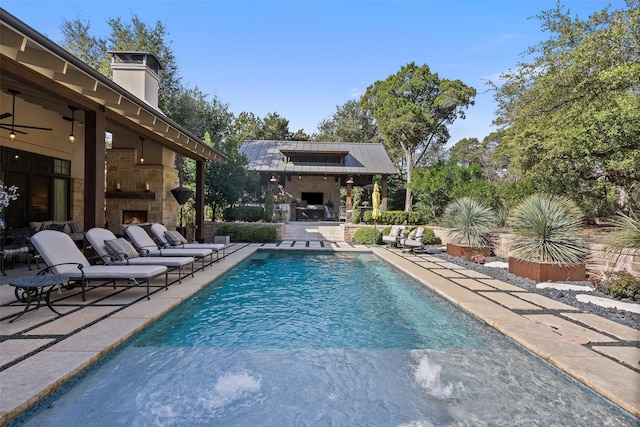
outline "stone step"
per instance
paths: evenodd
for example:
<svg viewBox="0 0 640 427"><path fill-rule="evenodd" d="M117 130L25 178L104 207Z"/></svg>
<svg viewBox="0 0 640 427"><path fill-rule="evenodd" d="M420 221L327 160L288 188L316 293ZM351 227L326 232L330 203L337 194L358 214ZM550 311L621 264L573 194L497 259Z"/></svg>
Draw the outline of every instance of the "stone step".
<svg viewBox="0 0 640 427"><path fill-rule="evenodd" d="M337 223L315 222L291 222L286 224L282 238L284 240L299 240L318 241L320 240L342 242L344 241L344 225Z"/></svg>

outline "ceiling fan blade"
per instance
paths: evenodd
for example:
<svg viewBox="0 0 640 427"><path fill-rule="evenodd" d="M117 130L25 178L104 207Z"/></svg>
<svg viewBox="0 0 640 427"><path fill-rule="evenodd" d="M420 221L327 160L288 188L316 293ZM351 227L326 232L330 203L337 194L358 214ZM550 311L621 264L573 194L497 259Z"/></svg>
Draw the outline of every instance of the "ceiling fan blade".
<svg viewBox="0 0 640 427"><path fill-rule="evenodd" d="M54 129L50 128L40 127L24 125L18 125L16 124L12 126L21 128L34 129L51 131Z"/></svg>
<svg viewBox="0 0 640 427"><path fill-rule="evenodd" d="M5 118L11 117L12 115L13 114L8 112L6 113L0 114L0 120L4 119Z"/></svg>
<svg viewBox="0 0 640 427"><path fill-rule="evenodd" d="M26 132L15 129L13 129L13 132L16 133L25 135L28 133ZM10 126L2 125L0 125L0 128L11 131L12 130Z"/></svg>

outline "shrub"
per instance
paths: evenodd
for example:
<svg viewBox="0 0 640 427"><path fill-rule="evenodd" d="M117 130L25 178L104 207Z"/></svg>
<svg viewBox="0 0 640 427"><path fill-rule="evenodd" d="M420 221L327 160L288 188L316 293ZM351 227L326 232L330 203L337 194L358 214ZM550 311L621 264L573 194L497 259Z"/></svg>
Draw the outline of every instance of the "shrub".
<svg viewBox="0 0 640 427"><path fill-rule="evenodd" d="M256 222L264 218L264 208L260 206L238 206L226 209L225 211L224 216L225 221L235 221Z"/></svg>
<svg viewBox="0 0 640 427"><path fill-rule="evenodd" d="M444 211L443 224L448 230L448 239L451 243L462 246L468 246L474 248L483 248L491 245L491 234L495 227L496 221L496 216L494 212L490 207L471 198L466 197L455 200L448 204Z"/></svg>
<svg viewBox="0 0 640 427"><path fill-rule="evenodd" d="M414 225L422 222L422 215L417 212L393 211L381 211L381 216L376 221L377 223L382 224L400 225L405 224ZM371 211L364 211L364 215L362 221L368 224L373 224L374 222L371 216Z"/></svg>
<svg viewBox="0 0 640 427"><path fill-rule="evenodd" d="M583 215L577 206L568 199L542 195L532 195L516 206L508 220L508 225L513 229L513 238L511 248L512 252L515 257L525 261L548 262L568 264L577 264L585 262L588 252L588 245L585 240L580 237Z"/></svg>
<svg viewBox="0 0 640 427"><path fill-rule="evenodd" d="M382 244L382 235L381 230L377 230L372 227L364 227L366 228L361 228L357 230L354 234L354 242L358 244ZM376 237L376 241L374 241L374 233Z"/></svg>
<svg viewBox="0 0 640 427"><path fill-rule="evenodd" d="M249 242L260 243L275 242L277 239L277 230L272 226L256 226L244 224L245 225L229 224L225 224L219 228L216 234L219 235L226 235L230 236L230 240L234 242Z"/></svg>
<svg viewBox="0 0 640 427"><path fill-rule="evenodd" d="M624 271L609 273L603 280L592 280L596 288L606 294L618 299L629 299L635 301L640 301L640 279L636 278L628 272Z"/></svg>
<svg viewBox="0 0 640 427"><path fill-rule="evenodd" d="M269 242L275 242L277 239L277 233L275 227L266 226L256 228L256 242L264 243Z"/></svg>
<svg viewBox="0 0 640 427"><path fill-rule="evenodd" d="M615 218L609 224L613 229L613 231L609 237L608 241L607 250L609 251L622 253L626 250L640 249L640 220L632 213L626 215L619 211Z"/></svg>

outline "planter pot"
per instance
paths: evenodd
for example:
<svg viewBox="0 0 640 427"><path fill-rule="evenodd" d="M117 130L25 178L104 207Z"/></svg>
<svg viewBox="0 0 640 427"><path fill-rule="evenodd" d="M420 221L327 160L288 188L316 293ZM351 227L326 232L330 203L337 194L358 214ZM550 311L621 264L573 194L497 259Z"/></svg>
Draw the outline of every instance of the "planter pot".
<svg viewBox="0 0 640 427"><path fill-rule="evenodd" d="M513 274L540 282L553 281L553 282L564 281L584 281L586 277L586 268L585 264L561 264L544 262L526 261L511 257L509 257L508 264L509 264L508 271Z"/></svg>
<svg viewBox="0 0 640 427"><path fill-rule="evenodd" d="M491 247L476 248L468 246L464 246L448 243L447 246L447 254L451 256L460 257L473 261L474 255L481 255L488 258L491 254Z"/></svg>

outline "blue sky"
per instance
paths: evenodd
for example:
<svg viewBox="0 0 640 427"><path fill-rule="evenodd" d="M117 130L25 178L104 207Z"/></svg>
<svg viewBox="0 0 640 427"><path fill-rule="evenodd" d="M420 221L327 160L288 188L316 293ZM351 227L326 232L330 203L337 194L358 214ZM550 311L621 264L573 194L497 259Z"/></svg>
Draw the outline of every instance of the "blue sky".
<svg viewBox="0 0 640 427"><path fill-rule="evenodd" d="M362 95L368 86L397 72L401 66L413 61L420 65L426 64L442 78L459 79L478 90L476 105L467 110L467 118L456 122L451 128L450 145L465 137L483 138L491 132L495 109L494 98L484 81L488 79L496 80L501 73L517 65L526 49L547 38L534 16L555 6L556 0L412 0L408 1L364 0L279 0L196 0L188 1L150 0L112 1L98 0L57 1L15 0L1 3L3 8L55 42L62 42L60 27L63 19L89 21L93 35L107 38L110 30L106 19L120 17L127 23L135 14L152 27L158 20L164 24L185 86L198 88L228 104L234 114L247 110L261 117L274 111L288 120L291 132L303 129L309 134L315 131L319 122L334 114L337 106ZM571 13L585 19L591 14L604 8L608 2L601 0L563 0ZM623 0L611 0L613 8L624 8Z"/></svg>

